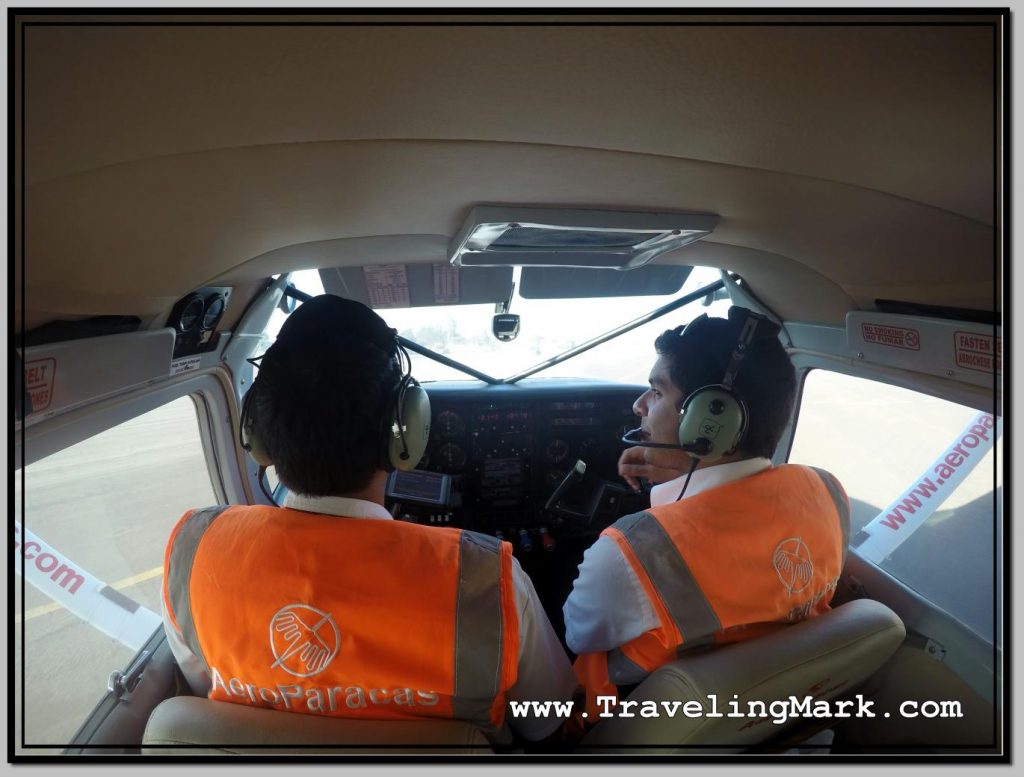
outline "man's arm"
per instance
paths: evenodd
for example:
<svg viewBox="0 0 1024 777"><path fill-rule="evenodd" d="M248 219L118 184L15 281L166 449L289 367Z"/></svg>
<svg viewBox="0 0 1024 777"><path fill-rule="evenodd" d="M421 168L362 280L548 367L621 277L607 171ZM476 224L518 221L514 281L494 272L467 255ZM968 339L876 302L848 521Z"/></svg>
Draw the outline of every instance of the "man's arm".
<svg viewBox="0 0 1024 777"><path fill-rule="evenodd" d="M517 680L507 695L508 701L564 702L572 699L577 683L567 656L544 611L531 580L522 570L517 560L513 558L513 577L517 610L519 617L519 658ZM534 741L545 739L558 731L566 719L556 715L553 708L546 717L532 714L525 717L513 716L510 708L506 710L508 723L515 733L527 740Z"/></svg>
<svg viewBox="0 0 1024 777"><path fill-rule="evenodd" d="M161 596L161 611L163 619L165 634L170 648L179 666L191 689L196 695L207 696L211 686L211 679L202 661L192 653L185 643L169 615L165 599Z"/></svg>
<svg viewBox="0 0 1024 777"><path fill-rule="evenodd" d="M641 491L641 479L654 483L662 483L673 480L687 473L678 470L651 465L646 461L646 454L650 449L639 446L626 448L620 456L618 464L618 473L634 491Z"/></svg>
<svg viewBox="0 0 1024 777"><path fill-rule="evenodd" d="M563 607L563 613L566 626L566 641L570 649L577 654L604 652L615 648L658 626L658 621L639 581L614 541L603 535L585 554L572 590Z"/></svg>
<svg viewBox="0 0 1024 777"><path fill-rule="evenodd" d="M196 511L188 510L179 520L172 531L165 549L163 574L161 589L161 613L166 637L170 648L182 672L192 691L197 695L206 696L211 688L211 679L204 662L191 651L180 631L170 603L171 599L168 589L171 577L170 572L172 553L179 531Z"/></svg>

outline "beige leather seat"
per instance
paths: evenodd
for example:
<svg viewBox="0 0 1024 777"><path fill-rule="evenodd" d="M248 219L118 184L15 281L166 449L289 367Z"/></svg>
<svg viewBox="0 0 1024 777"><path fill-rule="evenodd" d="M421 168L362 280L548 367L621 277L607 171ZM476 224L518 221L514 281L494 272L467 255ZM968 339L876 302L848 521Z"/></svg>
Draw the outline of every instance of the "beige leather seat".
<svg viewBox="0 0 1024 777"><path fill-rule="evenodd" d="M750 700L770 703L794 697L827 700L849 695L896 651L906 634L899 616L877 601L863 599L846 603L823 615L765 637L685 657L652 673L629 697L629 701L681 702L673 718L661 707L661 718L642 717L642 703L631 709L635 718L609 718L596 725L582 741L577 752L667 753L736 752L750 749L797 729L797 740L842 721L828 718L794 718L778 726L770 718L686 717L680 712L687 701L697 701L704 714L713 711L709 697L717 696L717 712L728 715L733 698L744 712ZM144 735L143 752L150 754L271 753L356 754L379 753L490 753L492 749L480 730L458 721L383 722L349 720L283 712L184 696L165 700L152 713Z"/></svg>
<svg viewBox="0 0 1024 777"><path fill-rule="evenodd" d="M143 739L143 753L164 755L185 754L332 754L336 755L394 753L492 753L489 742L478 729L466 723L455 721L361 721L285 712L188 696L181 696L165 700L152 712Z"/></svg>
<svg viewBox="0 0 1024 777"><path fill-rule="evenodd" d="M764 637L682 658L655 671L628 696L629 701L698 702L703 713L714 712L709 697L717 696L717 713L728 715L735 695L739 710L745 713L751 700L769 703L791 697L826 700L849 695L893 654L905 638L905 627L897 615L879 602L862 598L842 605L825 614ZM735 752L751 749L797 727L798 740L841 723L841 719L798 717L778 726L768 718L683 716L681 704L675 717L668 717L663 706L659 718L641 717L642 704L627 710L637 717L604 719L582 739L578 752L668 753ZM856 705L846 710L856 713Z"/></svg>

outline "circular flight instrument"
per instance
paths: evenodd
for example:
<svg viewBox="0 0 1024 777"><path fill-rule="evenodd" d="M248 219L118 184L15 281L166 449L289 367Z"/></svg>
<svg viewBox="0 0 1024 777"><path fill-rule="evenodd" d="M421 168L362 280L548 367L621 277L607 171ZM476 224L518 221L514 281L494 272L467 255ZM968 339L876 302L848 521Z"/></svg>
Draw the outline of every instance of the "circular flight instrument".
<svg viewBox="0 0 1024 777"><path fill-rule="evenodd" d="M224 299L218 296L212 299L207 306L203 316L202 329L213 329L219 321L224 311L225 306Z"/></svg>
<svg viewBox="0 0 1024 777"><path fill-rule="evenodd" d="M202 298L197 295L186 303L179 316L178 330L182 332L188 332L195 329L203 315L204 305Z"/></svg>
<svg viewBox="0 0 1024 777"><path fill-rule="evenodd" d="M579 456L585 460L589 456L597 452L599 449L598 441L593 436L589 436L579 444Z"/></svg>
<svg viewBox="0 0 1024 777"><path fill-rule="evenodd" d="M438 462L444 471L451 472L461 469L466 463L466 455L463 449L454 443L447 443L439 447L437 455Z"/></svg>
<svg viewBox="0 0 1024 777"><path fill-rule="evenodd" d="M570 451L570 445L564 440L556 438L550 441L545 448L545 455L549 462L553 464L560 464L568 458Z"/></svg>
<svg viewBox="0 0 1024 777"><path fill-rule="evenodd" d="M436 421L436 427L443 438L452 438L461 435L465 428L464 422L457 412L450 410L444 410L438 414Z"/></svg>

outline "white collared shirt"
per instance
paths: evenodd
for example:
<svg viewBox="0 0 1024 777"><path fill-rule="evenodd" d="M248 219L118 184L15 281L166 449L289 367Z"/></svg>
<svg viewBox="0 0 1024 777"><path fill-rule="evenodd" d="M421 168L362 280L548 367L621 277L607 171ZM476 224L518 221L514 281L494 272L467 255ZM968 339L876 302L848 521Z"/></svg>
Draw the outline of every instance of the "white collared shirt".
<svg viewBox="0 0 1024 777"><path fill-rule="evenodd" d="M519 656L517 680L507 695L508 701L566 701L572 698L577 682L567 657L543 609L531 580L521 568L517 559L513 558L512 569L515 599L519 621ZM333 496L312 497L288 493L282 507L323 515L372 520L394 520L385 507L372 501ZM206 696L211 686L210 678L199 658L192 654L171 624L161 597L165 629L170 647L193 691ZM513 730L528 740L542 739L555 732L564 721L556 716L515 718L508 712L505 718Z"/></svg>
<svg viewBox="0 0 1024 777"><path fill-rule="evenodd" d="M299 495L289 491L282 506L286 508L317 514L351 518L365 518L387 520L393 520L392 516L384 506L378 503L371 501L346 497L330 496L315 497Z"/></svg>
<svg viewBox="0 0 1024 777"><path fill-rule="evenodd" d="M614 541L610 537L602 536L586 551L572 590L563 607L566 630L566 644L577 654L604 652L616 648L657 627L658 621L638 578ZM766 458L753 458L701 468L693 472L683 500L711 489L755 474L771 467L771 461ZM651 492L651 507L675 502L687 478L683 476L654 487Z"/></svg>
<svg viewBox="0 0 1024 777"><path fill-rule="evenodd" d="M706 467L695 470L686 489L685 498L693 496L709 489L753 475L771 467L771 460L758 457ZM650 494L652 508L678 500L687 476L683 475L676 479L654 486Z"/></svg>

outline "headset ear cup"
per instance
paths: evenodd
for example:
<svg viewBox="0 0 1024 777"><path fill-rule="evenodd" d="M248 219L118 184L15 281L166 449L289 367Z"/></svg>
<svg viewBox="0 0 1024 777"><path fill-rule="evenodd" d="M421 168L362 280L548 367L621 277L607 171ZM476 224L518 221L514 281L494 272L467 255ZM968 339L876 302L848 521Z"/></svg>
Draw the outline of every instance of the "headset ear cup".
<svg viewBox="0 0 1024 777"><path fill-rule="evenodd" d="M429 398L426 391L417 384L412 382L406 386L399 399L398 415L389 431L388 444L388 460L393 468L405 471L414 469L424 454L429 439L431 416Z"/></svg>
<svg viewBox="0 0 1024 777"><path fill-rule="evenodd" d="M273 465L271 458L261 438L254 432L251 411L251 404L254 396L252 392L255 385L246 394L242 400L239 423L239 437L242 447L259 466L265 468Z"/></svg>
<svg viewBox="0 0 1024 777"><path fill-rule="evenodd" d="M747 412L744 403L734 394L721 386L713 385L700 388L687 397L682 407L679 428L679 442L684 448L702 439L710 442L710 450L706 453L690 452L690 455L704 461L714 461L732 452L741 441L747 425Z"/></svg>
<svg viewBox="0 0 1024 777"><path fill-rule="evenodd" d="M247 418L242 421L242 437L243 445L252 459L261 467L268 467L273 466L273 462L267 450L260 437L253 431L251 419Z"/></svg>

